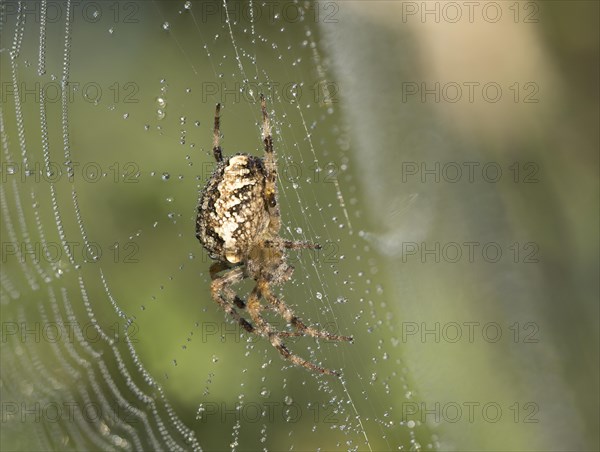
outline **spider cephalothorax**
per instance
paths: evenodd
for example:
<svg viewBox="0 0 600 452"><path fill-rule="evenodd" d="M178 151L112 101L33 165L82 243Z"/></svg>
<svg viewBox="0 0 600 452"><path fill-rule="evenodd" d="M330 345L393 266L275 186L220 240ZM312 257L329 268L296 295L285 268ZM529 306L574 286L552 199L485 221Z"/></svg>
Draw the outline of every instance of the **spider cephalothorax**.
<svg viewBox="0 0 600 452"><path fill-rule="evenodd" d="M267 337L283 356L296 364L321 373L339 375L337 372L317 366L291 353L281 340L286 337L309 335L316 338L340 341L352 341L351 337L337 335L307 326L278 298L271 292L270 286L280 284L290 279L294 268L286 263L285 249L320 248L318 244L285 240L278 235L281 224L277 196L277 170L265 100L261 94L261 104L263 123L264 158L239 153L228 158L223 158L220 142L220 104L216 105L213 152L217 165L200 198L196 227L196 236L209 253L217 262L211 266L211 294L214 300L248 332ZM262 317L261 312L265 307L260 304L261 297L267 301L267 307L278 313L294 328L294 332L277 331ZM251 278L257 281L246 302L236 295L232 286L246 278ZM248 310L251 323L241 316L236 308Z"/></svg>

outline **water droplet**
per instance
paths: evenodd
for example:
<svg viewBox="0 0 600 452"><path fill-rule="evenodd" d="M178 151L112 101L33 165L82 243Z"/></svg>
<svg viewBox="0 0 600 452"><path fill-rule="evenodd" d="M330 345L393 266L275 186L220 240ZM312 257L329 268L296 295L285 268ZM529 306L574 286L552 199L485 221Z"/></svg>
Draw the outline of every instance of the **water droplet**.
<svg viewBox="0 0 600 452"><path fill-rule="evenodd" d="M186 1L184 5L184 7L186 10L190 10L192 7L192 2L190 1Z"/></svg>
<svg viewBox="0 0 600 452"><path fill-rule="evenodd" d="M164 172L161 177L163 178L161 179L165 181L170 179L170 174L166 172Z"/></svg>
<svg viewBox="0 0 600 452"><path fill-rule="evenodd" d="M270 396L270 392L267 388L263 387L261 390L260 395L265 398L268 398Z"/></svg>
<svg viewBox="0 0 600 452"><path fill-rule="evenodd" d="M213 363L217 363L219 359L216 355L212 355L212 361Z"/></svg>
<svg viewBox="0 0 600 452"><path fill-rule="evenodd" d="M167 21L165 21L162 25L163 30L168 31L170 30L170 23Z"/></svg>

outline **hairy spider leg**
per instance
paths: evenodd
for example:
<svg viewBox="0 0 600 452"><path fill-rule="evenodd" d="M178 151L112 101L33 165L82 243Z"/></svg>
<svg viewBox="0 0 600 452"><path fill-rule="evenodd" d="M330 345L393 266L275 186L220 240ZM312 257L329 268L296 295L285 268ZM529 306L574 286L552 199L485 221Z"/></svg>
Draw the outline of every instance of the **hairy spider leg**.
<svg viewBox="0 0 600 452"><path fill-rule="evenodd" d="M266 106L266 102L265 98L263 94L261 94L260 97L262 117L263 121L262 128L262 135L264 146L265 155L264 156L264 160L269 174L274 174L276 177L276 164L273 145L272 140L270 122L267 111ZM273 183L275 180L273 178Z"/></svg>
<svg viewBox="0 0 600 452"><path fill-rule="evenodd" d="M217 262L210 267L210 276L213 281L219 281L218 287L214 288L211 286L213 297L218 304L223 308L223 300L229 303L233 302L239 309L246 309L246 302L240 298L230 286L246 278L244 274L240 275L236 274L228 276L227 281L216 274L225 270L243 270L240 267L233 269L223 262ZM237 316L228 310L226 310L237 322L243 326L245 330L253 333L258 334L253 328L251 332L246 325L242 325L242 322L249 323L238 314ZM294 337L305 336L305 332L280 332L283 337ZM260 307L276 311L272 306ZM223 292L226 298L220 296L220 292ZM216 296L221 298L217 299Z"/></svg>
<svg viewBox="0 0 600 452"><path fill-rule="evenodd" d="M318 366L295 355L287 348L281 339L283 337L301 336L305 334L303 331L293 332L278 332L273 330L260 314L263 308L260 304L261 292L260 287L266 288L266 282L257 283L250 295L247 306L248 311L255 325L254 326L240 315L233 305L235 297L237 298L231 289L231 285L244 280L244 270L240 267L236 267L228 270L225 274L219 277L216 276L216 271L211 271L211 276L215 276L211 285L211 291L213 298L220 306L227 313L243 328L250 333L268 337L271 343L279 352L283 357L295 364L320 373L337 376L341 376L339 372L334 371ZM228 301L224 295L230 296ZM211 266L211 270L216 266Z"/></svg>
<svg viewBox="0 0 600 452"><path fill-rule="evenodd" d="M282 239L278 237L277 240L266 240L263 244L267 247L272 247L277 248L281 246L287 249L297 250L302 249L320 249L322 248L320 244L318 244L306 241L294 241Z"/></svg>
<svg viewBox="0 0 600 452"><path fill-rule="evenodd" d="M225 270L230 270L231 268L227 263L220 261L213 263L209 269L211 280L213 281L219 278L218 273ZM241 309L245 309L246 305L244 301L236 295L235 291L229 286L233 284L232 282L230 285L221 286L221 290L226 291L229 299L233 300L233 302L237 307ZM246 278L242 275L242 279Z"/></svg>
<svg viewBox="0 0 600 452"><path fill-rule="evenodd" d="M337 335L324 330L318 330L305 324L300 318L296 316L290 308L270 291L269 287L266 284L263 288L263 296L285 320L303 335L307 335L318 338L335 341L353 341L353 337L347 336Z"/></svg>
<svg viewBox="0 0 600 452"><path fill-rule="evenodd" d="M217 103L216 107L214 123L213 140L213 154L217 162L223 161L222 150L220 146L220 112L221 104Z"/></svg>
<svg viewBox="0 0 600 452"><path fill-rule="evenodd" d="M308 369L320 373L340 377L342 373L321 367L303 359L296 355L290 352L281 339L281 337L276 333L269 333L269 339L271 343L279 352L284 358L290 361L296 365L301 366Z"/></svg>
<svg viewBox="0 0 600 452"><path fill-rule="evenodd" d="M274 237L279 231L281 226L280 213L277 201L277 172L276 157L273 145L270 122L266 107L266 100L262 93L260 97L262 116L263 121L262 134L264 149L264 155L263 160L266 172L265 183L265 195L267 206L271 217L269 229Z"/></svg>
<svg viewBox="0 0 600 452"><path fill-rule="evenodd" d="M242 267L237 267L228 270L226 273L219 277L214 278L211 284L211 294L213 298L220 306L227 313L243 328L250 333L259 334L253 326L237 312L234 306L236 296L231 297L232 289L231 291L230 286L244 279L244 273ZM228 300L225 298L227 295L230 299Z"/></svg>
<svg viewBox="0 0 600 452"><path fill-rule="evenodd" d="M320 249L322 248L320 244L310 242L306 241L298 241L282 240L282 245L287 249L297 250L300 249Z"/></svg>
<svg viewBox="0 0 600 452"><path fill-rule="evenodd" d="M289 336L292 334L285 334L272 330L270 325L263 319L260 313L262 309L260 302L264 289L268 287L267 283L263 280L259 280L249 296L247 305L248 311L255 325L255 329L263 336L268 337L271 343L279 352L284 358L295 364L316 372L329 375L340 376L340 373L335 371L318 366L310 362L305 360L294 354L286 347L281 338L284 336Z"/></svg>

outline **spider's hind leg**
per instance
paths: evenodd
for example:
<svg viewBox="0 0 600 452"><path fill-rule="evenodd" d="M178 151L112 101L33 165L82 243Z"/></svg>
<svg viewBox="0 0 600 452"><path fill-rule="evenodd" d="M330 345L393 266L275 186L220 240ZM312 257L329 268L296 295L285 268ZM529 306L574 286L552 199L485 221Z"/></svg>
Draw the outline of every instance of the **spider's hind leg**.
<svg viewBox="0 0 600 452"><path fill-rule="evenodd" d="M316 372L330 375L341 376L338 372L323 368L303 359L293 353L286 347L281 338L284 337L303 335L303 332L294 333L290 333L274 331L270 324L260 315L263 308L260 304L260 298L268 292L267 284L263 281L259 281L254 288L249 296L247 305L248 311L255 325L255 329L259 334L268 338L272 344L284 358L295 364Z"/></svg>
<svg viewBox="0 0 600 452"><path fill-rule="evenodd" d="M296 330L304 335L308 335L317 338L335 341L345 341L352 342L354 337L348 336L337 335L324 330L318 330L315 328L308 326L298 317L294 313L286 304L270 292L269 288L265 288L264 295L267 300L276 311L285 319L287 323L292 325Z"/></svg>
<svg viewBox="0 0 600 452"><path fill-rule="evenodd" d="M271 343L279 352L284 358L299 366L301 366L313 371L324 374L336 376L342 376L339 372L324 368L316 365L310 362L305 360L294 354L288 349L282 341L280 337L279 333L273 332L269 334L269 339Z"/></svg>

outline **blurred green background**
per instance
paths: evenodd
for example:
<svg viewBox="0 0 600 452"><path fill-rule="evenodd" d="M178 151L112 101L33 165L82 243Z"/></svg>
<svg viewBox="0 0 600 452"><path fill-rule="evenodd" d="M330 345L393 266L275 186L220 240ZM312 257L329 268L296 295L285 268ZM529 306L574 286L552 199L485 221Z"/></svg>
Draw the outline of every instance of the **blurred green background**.
<svg viewBox="0 0 600 452"><path fill-rule="evenodd" d="M598 450L598 424L598 2L369 2L265 3L221 2L6 2L1 5L2 169L1 374L2 450L160 449L381 450ZM320 242L324 250L289 255L295 270L293 281L281 288L282 296L304 320L355 337L355 344L316 343L307 337L290 341L290 348L303 357L345 373L342 382L289 366L267 342L241 334L209 297L208 258L193 235L198 195L213 167L211 131L215 102L223 102L222 128L224 152L261 154L259 92L266 93L275 129L284 238ZM481 171L486 167L503 170L499 177ZM284 328L282 320L267 313L274 326ZM242 295L252 287L248 281L239 287ZM67 176L69 159L75 176Z"/></svg>

